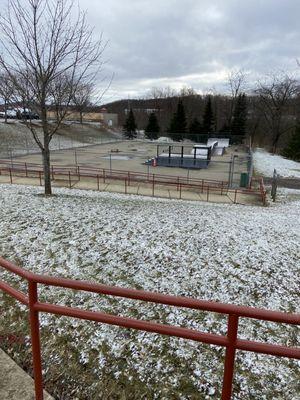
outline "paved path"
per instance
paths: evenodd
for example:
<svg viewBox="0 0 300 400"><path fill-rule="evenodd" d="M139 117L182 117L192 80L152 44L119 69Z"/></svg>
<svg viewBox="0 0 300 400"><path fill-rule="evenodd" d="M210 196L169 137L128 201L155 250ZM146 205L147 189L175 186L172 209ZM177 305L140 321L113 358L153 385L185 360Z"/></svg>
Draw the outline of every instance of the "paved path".
<svg viewBox="0 0 300 400"><path fill-rule="evenodd" d="M278 187L281 187L295 189L300 189L300 178L287 178L279 177L278 180ZM264 182L269 185L273 184L272 183L272 178L264 177Z"/></svg>
<svg viewBox="0 0 300 400"><path fill-rule="evenodd" d="M35 400L34 391L34 384L32 378L11 359L5 352L0 349L0 400ZM44 400L54 400L50 395L45 392L44 396Z"/></svg>
<svg viewBox="0 0 300 400"><path fill-rule="evenodd" d="M248 205L262 205L261 195L254 193L250 195L237 192L237 194L233 191L227 193L225 187L222 193L220 188L216 190L210 189L208 194L206 190L202 193L201 190L184 188L180 191L173 185L156 185L153 194L153 188L151 183L142 183L132 182L130 186L123 184L126 183L116 180L110 180L106 179L105 184L102 179L98 181L95 178L81 177L80 181L74 176L71 182L71 188L77 189L92 190L116 193L131 194L154 197L173 199L179 199L193 201L206 201L218 203L234 203ZM41 183L39 178L20 176L16 177L12 176L12 184L40 186ZM63 177L61 175L60 179L55 179L52 183L52 187L70 187L70 183L67 176ZM10 177L6 175L0 175L0 183L10 183Z"/></svg>

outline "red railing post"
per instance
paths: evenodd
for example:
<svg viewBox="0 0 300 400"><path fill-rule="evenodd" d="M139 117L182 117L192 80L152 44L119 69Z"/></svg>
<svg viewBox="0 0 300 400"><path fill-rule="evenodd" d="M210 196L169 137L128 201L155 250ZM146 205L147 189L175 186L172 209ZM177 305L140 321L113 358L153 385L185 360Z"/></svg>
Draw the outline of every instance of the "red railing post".
<svg viewBox="0 0 300 400"><path fill-rule="evenodd" d="M223 381L222 396L222 400L229 400L231 399L233 379L234 373L234 368L236 348L237 335L238 331L238 316L236 315L230 314L228 318L228 328L227 332L228 344L226 348Z"/></svg>
<svg viewBox="0 0 300 400"><path fill-rule="evenodd" d="M29 293L29 307L30 325L31 335L33 366L34 377L35 393L35 400L43 400L43 383L42 372L41 353L40 338L39 325L39 321L38 312L34 310L34 305L38 302L37 286L36 282L29 281L28 285Z"/></svg>

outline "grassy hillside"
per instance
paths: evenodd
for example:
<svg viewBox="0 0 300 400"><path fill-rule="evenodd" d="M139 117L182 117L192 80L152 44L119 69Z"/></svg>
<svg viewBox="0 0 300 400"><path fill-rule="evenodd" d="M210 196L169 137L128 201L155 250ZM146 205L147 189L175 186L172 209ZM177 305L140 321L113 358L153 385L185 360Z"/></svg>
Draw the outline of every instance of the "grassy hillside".
<svg viewBox="0 0 300 400"><path fill-rule="evenodd" d="M114 139L119 137L119 135L110 131L96 123L86 123L82 124L76 123L64 123L53 138L51 144L51 149L59 149L82 146L90 144L97 144ZM0 123L0 157L4 158L20 154L24 154L39 151L39 149L33 138L32 134L23 122L13 120L5 124L2 120ZM40 135L42 135L39 122L36 122L36 127Z"/></svg>

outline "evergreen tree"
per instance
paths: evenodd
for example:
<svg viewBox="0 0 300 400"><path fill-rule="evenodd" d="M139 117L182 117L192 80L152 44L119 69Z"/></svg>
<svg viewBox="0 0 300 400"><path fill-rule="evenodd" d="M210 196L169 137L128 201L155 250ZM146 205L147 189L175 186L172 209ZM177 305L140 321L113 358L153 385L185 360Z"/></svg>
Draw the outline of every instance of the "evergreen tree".
<svg viewBox="0 0 300 400"><path fill-rule="evenodd" d="M203 127L198 119L199 118L194 118L191 123L189 127L189 134L190 132L189 138L197 142L201 142L201 136L199 135L203 134Z"/></svg>
<svg viewBox="0 0 300 400"><path fill-rule="evenodd" d="M208 100L205 106L203 117L203 129L204 133L208 133L208 134L213 132L214 121L214 117L212 107L211 97L209 95Z"/></svg>
<svg viewBox="0 0 300 400"><path fill-rule="evenodd" d="M182 100L178 100L177 110L173 115L168 131L171 134L169 135L173 140L178 141L182 139L183 139L187 131L187 124L185 112Z"/></svg>
<svg viewBox="0 0 300 400"><path fill-rule="evenodd" d="M159 127L157 118L154 112L152 112L149 116L148 124L147 125L145 129L145 131L146 137L152 140L156 140L158 138L158 134L160 131L160 127Z"/></svg>
<svg viewBox="0 0 300 400"><path fill-rule="evenodd" d="M125 123L123 127L123 136L124 134L125 138L130 139L136 138L137 135L136 134L137 125L136 124L134 115L132 110L131 108Z"/></svg>
<svg viewBox="0 0 300 400"><path fill-rule="evenodd" d="M244 94L240 94L237 99L233 115L233 118L231 127L231 131L232 135L236 135L245 136L246 134L247 112L247 102L246 95Z"/></svg>
<svg viewBox="0 0 300 400"><path fill-rule="evenodd" d="M300 161L300 125L298 125L295 130L294 134L292 135L288 144L286 148L283 150L282 155L287 158L291 159L295 161Z"/></svg>
<svg viewBox="0 0 300 400"><path fill-rule="evenodd" d="M221 127L223 128L220 128L218 132L221 134L230 135L231 133L231 127L227 124L226 123Z"/></svg>
<svg viewBox="0 0 300 400"><path fill-rule="evenodd" d="M191 123L189 127L189 132L192 133L203 133L203 128L199 120L197 119L199 118L194 118Z"/></svg>

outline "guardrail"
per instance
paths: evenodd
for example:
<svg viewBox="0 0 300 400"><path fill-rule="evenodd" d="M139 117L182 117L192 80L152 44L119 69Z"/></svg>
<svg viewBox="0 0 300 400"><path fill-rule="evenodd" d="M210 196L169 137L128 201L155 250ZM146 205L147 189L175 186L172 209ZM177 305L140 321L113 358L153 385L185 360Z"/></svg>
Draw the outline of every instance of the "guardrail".
<svg viewBox="0 0 300 400"><path fill-rule="evenodd" d="M151 196L155 196L155 189L162 186L164 187L168 186L178 192L177 199L182 199L182 191L192 191L201 194L205 194L205 200L209 201L211 194L227 195L231 202L235 204L238 203L238 195L246 195L255 196L261 199L263 204L265 204L265 198L262 194L261 188L233 189L229 188L229 181L222 181L203 179L198 179L185 177L148 173L108 169L77 166L71 167L52 165L51 170L51 176L52 180L60 179L66 181L66 186L72 189L74 179L78 182L82 179L91 179L95 181L95 189L100 190L100 180L106 183L110 180L123 181L124 194L128 194L128 188L134 183L150 185L151 189ZM6 160L0 160L0 175L5 173L10 176L10 183L13 183L13 176L22 177L34 177L38 179L41 186L43 178L43 167L39 164L14 162L13 164Z"/></svg>
<svg viewBox="0 0 300 400"><path fill-rule="evenodd" d="M23 269L0 257L0 267L28 281L28 295L17 290L2 280L0 280L0 289L28 307L29 309L35 392L36 400L43 400L43 384L40 334L39 313L42 312L93 321L128 328L182 338L213 345L226 347L222 391L222 400L231 400L236 350L248 351L282 357L300 359L300 348L296 348L247 340L238 338L238 328L239 318L244 318L296 325L300 325L300 314L292 314L249 307L226 304L183 297L179 297L144 291L104 285L68 279L35 274ZM227 335L211 334L176 326L157 323L104 313L85 310L42 302L38 298L38 284L90 292L105 295L125 298L154 303L224 314L228 316L227 329Z"/></svg>

